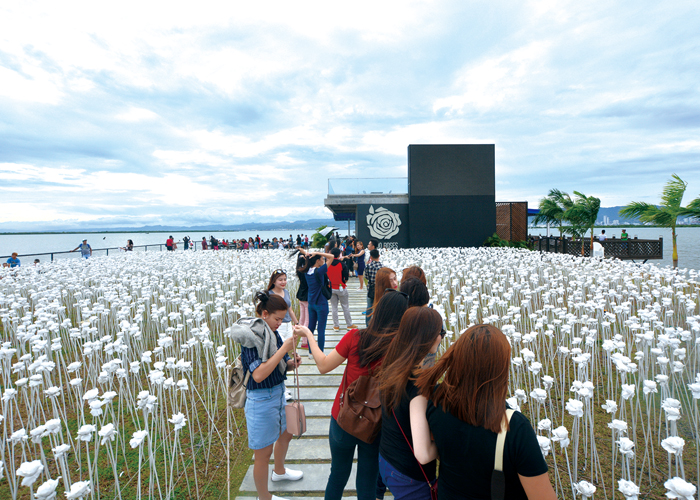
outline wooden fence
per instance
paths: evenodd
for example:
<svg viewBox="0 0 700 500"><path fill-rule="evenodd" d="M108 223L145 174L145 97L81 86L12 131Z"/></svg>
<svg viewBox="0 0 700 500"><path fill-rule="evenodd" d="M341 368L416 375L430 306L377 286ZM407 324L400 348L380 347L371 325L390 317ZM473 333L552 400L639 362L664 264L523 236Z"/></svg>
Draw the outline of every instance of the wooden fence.
<svg viewBox="0 0 700 500"><path fill-rule="evenodd" d="M641 260L645 262L650 259L663 259L663 237L656 240L645 240L636 238L624 241L619 239L610 239L600 242L605 251L605 257L613 257L625 260ZM529 241L534 245L534 249L545 252L563 253L571 255L581 255L582 240L562 239L558 237L530 236ZM584 256L591 256L590 239L584 239L583 244Z"/></svg>

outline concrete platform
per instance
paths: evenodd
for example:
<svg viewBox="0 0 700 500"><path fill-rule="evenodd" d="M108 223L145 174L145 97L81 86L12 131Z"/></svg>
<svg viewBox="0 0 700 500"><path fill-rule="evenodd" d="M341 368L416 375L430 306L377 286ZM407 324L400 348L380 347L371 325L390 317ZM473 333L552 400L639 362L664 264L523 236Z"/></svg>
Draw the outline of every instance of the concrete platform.
<svg viewBox="0 0 700 500"><path fill-rule="evenodd" d="M274 494L278 492L296 492L297 494L312 493L318 493L322 495L325 490L330 471L330 463L322 464L290 464L289 467L295 470L300 470L304 472L304 477L298 481L282 481L276 482L268 481L269 490ZM240 488L241 493L249 492L255 494L256 489L253 478L253 467L251 464L244 478ZM354 462L352 469L345 491L355 492L356 465ZM270 477L274 466L270 465L268 477Z"/></svg>
<svg viewBox="0 0 700 500"><path fill-rule="evenodd" d="M337 387L300 387L300 398L302 402L310 401L327 400L331 401L334 400L337 392Z"/></svg>
<svg viewBox="0 0 700 500"><path fill-rule="evenodd" d="M308 438L316 438L323 437L327 439L328 437L330 421L330 416L322 416L324 417L312 418L307 418L307 429L306 433L302 436L301 440L305 440Z"/></svg>
<svg viewBox="0 0 700 500"><path fill-rule="evenodd" d="M331 454L327 436L326 438L310 439L295 439L290 443L286 459L288 464L292 462L316 460L320 460L331 461ZM295 464L288 467L295 468L300 464ZM357 460L357 449L354 455L354 459ZM251 460L254 454L251 453Z"/></svg>
<svg viewBox="0 0 700 500"><path fill-rule="evenodd" d="M304 353L304 358L302 363L298 369L300 376L305 375L320 375L318 369L313 360L307 358ZM345 362L337 367L326 375L343 375L345 368L346 364ZM289 373L288 375L288 381L289 379Z"/></svg>
<svg viewBox="0 0 700 500"><path fill-rule="evenodd" d="M342 381L342 375L301 375L300 373L299 382L300 387L325 386L333 386L338 387ZM287 385L290 389L295 384L293 376L288 378Z"/></svg>
<svg viewBox="0 0 700 500"><path fill-rule="evenodd" d="M303 402L305 410L306 417L325 417L330 418L333 400L329 401L305 401Z"/></svg>

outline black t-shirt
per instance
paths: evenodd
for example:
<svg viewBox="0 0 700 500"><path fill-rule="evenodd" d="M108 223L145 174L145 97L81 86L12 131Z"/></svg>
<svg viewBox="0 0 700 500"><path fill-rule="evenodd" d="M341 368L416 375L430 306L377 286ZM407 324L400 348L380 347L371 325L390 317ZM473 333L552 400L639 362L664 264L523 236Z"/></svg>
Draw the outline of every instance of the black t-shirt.
<svg viewBox="0 0 700 500"><path fill-rule="evenodd" d="M494 465L496 440L497 434L484 428L470 425L460 420L440 407L435 407L429 400L427 412L428 422L439 452L440 466L438 491L440 500L453 499L491 499L491 478ZM505 498L528 500L517 474L531 478L546 473L548 468L540 449L535 433L528 419L519 412L515 412L511 417L510 428L506 436L504 447L503 467L506 480Z"/></svg>
<svg viewBox="0 0 700 500"><path fill-rule="evenodd" d="M383 458L401 473L424 483L425 479L418 462L408 445L400 429L402 429L413 447L410 423L410 401L418 395L418 391L411 381L409 381L404 395L399 404L394 410L396 420L392 414L387 412L383 405L382 410L382 426L379 452ZM436 474L436 460L422 466L430 482L434 479ZM400 422L401 428L397 425L396 418Z"/></svg>

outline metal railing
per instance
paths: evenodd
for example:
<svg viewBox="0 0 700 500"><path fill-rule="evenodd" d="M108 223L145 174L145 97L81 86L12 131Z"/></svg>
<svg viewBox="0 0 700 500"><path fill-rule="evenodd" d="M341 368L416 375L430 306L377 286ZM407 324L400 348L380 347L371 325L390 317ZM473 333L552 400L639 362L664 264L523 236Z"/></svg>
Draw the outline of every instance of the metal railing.
<svg viewBox="0 0 700 500"><path fill-rule="evenodd" d="M609 239L599 242L605 250L605 257L613 257L624 260L641 260L645 262L650 259L663 259L663 237L656 240L648 240L634 238L626 240ZM529 240L534 246L535 250L546 252L561 253L572 255L581 255L581 248L583 243L584 256L591 256L590 239L578 240L570 240L566 238L539 236L530 236Z"/></svg>
<svg viewBox="0 0 700 500"><path fill-rule="evenodd" d="M50 261L53 261L55 255L71 254L76 254L76 256L81 256L80 250L75 251L58 251L39 253L33 253L18 255L18 258L31 257L50 256ZM166 244L162 243L160 244L136 245L133 246L133 250L143 249L143 251L148 251L149 248L153 249L157 248L159 252L162 251ZM125 247L107 247L105 248L98 248L92 249L92 254L104 252L107 255L109 255L110 250L122 252L125 251ZM198 243L201 251L201 242L195 241L192 250L196 250ZM4 263L6 259L10 258L11 254L6 256L0 256L0 260ZM180 241L175 243L181 245L183 242Z"/></svg>
<svg viewBox="0 0 700 500"><path fill-rule="evenodd" d="M398 177L400 178L338 178L328 179L328 195L341 195L364 194L368 195L375 194L408 194L408 178Z"/></svg>

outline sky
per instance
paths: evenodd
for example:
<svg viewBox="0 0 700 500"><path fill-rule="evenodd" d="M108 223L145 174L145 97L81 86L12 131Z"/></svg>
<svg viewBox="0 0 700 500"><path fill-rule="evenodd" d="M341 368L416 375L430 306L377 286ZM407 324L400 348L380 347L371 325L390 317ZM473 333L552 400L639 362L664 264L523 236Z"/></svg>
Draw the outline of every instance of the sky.
<svg viewBox="0 0 700 500"><path fill-rule="evenodd" d="M623 205L632 201L658 202L663 185L675 173L688 183L685 204L700 194L700 1L522 1L376 1L349 2L79 2L29 1L0 3L0 229L67 225L108 227L288 221L330 217L323 205L329 178L406 177L408 144L496 144L496 201L528 201L532 207L553 188L600 197L602 206Z"/></svg>

